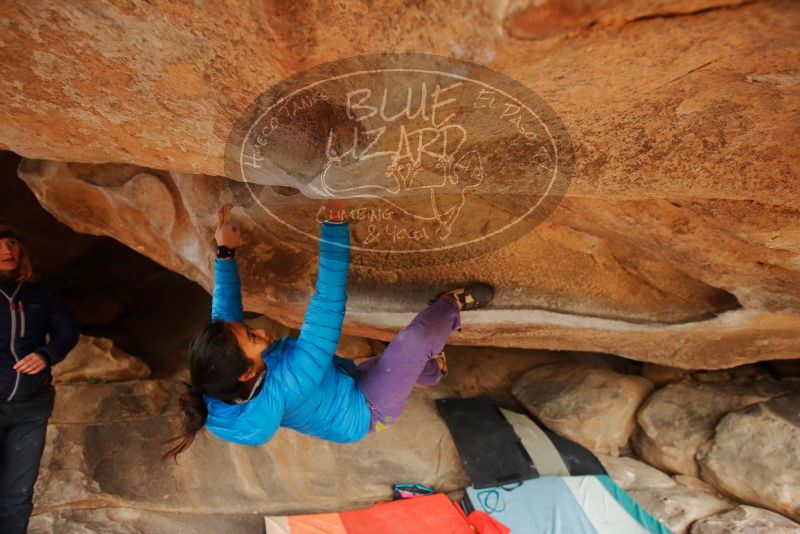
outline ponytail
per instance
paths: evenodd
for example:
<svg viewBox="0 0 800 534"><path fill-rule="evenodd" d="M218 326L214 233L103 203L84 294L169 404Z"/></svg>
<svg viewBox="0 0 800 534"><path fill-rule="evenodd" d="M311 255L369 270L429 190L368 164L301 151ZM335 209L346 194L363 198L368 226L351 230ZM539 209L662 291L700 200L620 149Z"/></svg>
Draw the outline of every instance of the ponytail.
<svg viewBox="0 0 800 534"><path fill-rule="evenodd" d="M184 414L184 419L182 425L182 433L171 439L166 443L173 443L178 441L177 445L171 449L164 455L163 459L172 458L177 462L177 456L188 448L193 442L196 435L205 424L208 415L208 411L200 389L189 383L184 382L186 389L181 395L179 402Z"/></svg>
<svg viewBox="0 0 800 534"><path fill-rule="evenodd" d="M191 383L184 383L186 387L180 398L180 403L184 416L181 434L167 441L167 443L179 443L164 455L164 459L171 457L177 461L177 456L191 446L196 435L206 423L208 411L203 395L228 403L234 402L242 397L243 383L237 379L249 369L250 362L242 351L228 323L220 321L215 321L205 326L196 333L189 347L189 362Z"/></svg>

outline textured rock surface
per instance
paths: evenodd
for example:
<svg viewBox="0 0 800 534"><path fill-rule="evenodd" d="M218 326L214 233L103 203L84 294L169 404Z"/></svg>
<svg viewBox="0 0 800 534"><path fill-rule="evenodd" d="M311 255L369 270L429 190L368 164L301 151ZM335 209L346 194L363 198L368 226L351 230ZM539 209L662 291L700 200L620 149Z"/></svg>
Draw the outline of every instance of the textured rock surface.
<svg viewBox="0 0 800 534"><path fill-rule="evenodd" d="M559 364L548 364L530 370L515 383L512 390L515 397L550 429L600 454L616 455L627 443L634 426L636 410L653 388L652 384L644 378L616 373L607 369L579 365Z"/></svg>
<svg viewBox="0 0 800 534"><path fill-rule="evenodd" d="M723 492L745 502L773 510L796 521L800 521L800 393L794 393L733 412L724 417L716 427L713 440L700 449L697 456L702 478Z"/></svg>
<svg viewBox="0 0 800 534"><path fill-rule="evenodd" d="M800 530L800 524L794 522L785 517L770 511L749 506L739 506L731 510L699 520L692 525L690 534L797 534Z"/></svg>
<svg viewBox="0 0 800 534"><path fill-rule="evenodd" d="M115 347L110 339L82 336L79 342L76 346L63 361L53 368L54 383L81 382L97 382L131 380L150 377L150 369L141 359L134 357Z"/></svg>
<svg viewBox="0 0 800 534"><path fill-rule="evenodd" d="M667 488L675 486L676 482L664 473L636 459L627 457L619 457L600 455L599 459L611 478L624 490L646 489L659 488Z"/></svg>
<svg viewBox="0 0 800 534"><path fill-rule="evenodd" d="M679 485L673 487L636 490L629 491L630 496L646 510L662 522L675 534L684 534L695 521L734 507L735 503L708 493L691 490Z"/></svg>
<svg viewBox="0 0 800 534"><path fill-rule="evenodd" d="M358 444L342 445L311 438L283 429L264 447L247 447L228 444L202 431L193 446L175 463L161 461L160 456L169 447L163 441L177 432L177 382L147 380L101 384L66 384L59 387L57 405L48 430L48 440L35 495L36 514L83 508L132 508L163 513L212 514L244 514L351 508L390 498L391 484L400 480L420 481L445 492L466 486L468 481L446 427L437 414L432 399L445 390L417 389L407 409L392 430L369 436Z"/></svg>
<svg viewBox="0 0 800 534"><path fill-rule="evenodd" d="M678 368L649 363L645 363L642 367L642 376L648 379L657 387L681 380L687 376L687 371Z"/></svg>
<svg viewBox="0 0 800 534"><path fill-rule="evenodd" d="M530 369L541 365L572 360L568 354L559 352L485 347L466 347L452 345L444 347L448 365L448 375L441 381L459 396L468 397L480 395L488 395L499 401L502 405L514 409L520 405L511 392L513 384Z"/></svg>
<svg viewBox="0 0 800 534"><path fill-rule="evenodd" d="M698 448L713 436L715 426L726 413L757 403L798 388L798 384L770 380L723 383L711 383L681 382L671 384L653 393L641 407L637 415L637 427L633 437L633 442L638 454L649 463L666 471L697 476L699 472L695 459Z"/></svg>
<svg viewBox="0 0 800 534"><path fill-rule="evenodd" d="M545 224L512 245L451 268L422 268L399 272L362 267L353 270L346 333L387 340L408 322L431 292L468 278L486 277L500 289L494 308L470 316L452 343L603 351L676 367L721 368L759 360L795 357L800 347L795 333L800 325L800 203L797 186L798 145L785 142L796 134L798 29L794 23L800 9L796 2L687 1L631 3L611 1L591 6L578 2L436 2L410 7L399 1L382 5L385 18L363 3L348 0L322 9L285 9L277 2L187 5L163 1L100 6L9 4L0 20L4 34L0 55L0 145L32 158L119 165L71 165L57 169L31 162L23 176L47 207L78 230L112 236L209 288L210 228L218 202L233 199L236 185L221 179L225 138L237 117L266 87L304 68L336 58L384 50L422 50L476 61L516 78L545 99L562 118L576 148L576 173L567 198ZM265 215L247 204L240 210L252 248L243 266L248 307L298 327L311 286L312 252L292 250L278 230L264 231Z"/></svg>
<svg viewBox="0 0 800 534"><path fill-rule="evenodd" d="M696 477L689 475L675 475L673 478L674 481L684 487L690 490L704 492L719 496L720 496L719 492L711 485Z"/></svg>
<svg viewBox="0 0 800 534"><path fill-rule="evenodd" d="M228 514L178 513L142 510L130 508L103 508L92 510L71 510L41 514L33 517L29 526L28 534L82 534L102 532L125 534L153 533L198 534L238 533L257 532L263 529L264 522L263 515Z"/></svg>

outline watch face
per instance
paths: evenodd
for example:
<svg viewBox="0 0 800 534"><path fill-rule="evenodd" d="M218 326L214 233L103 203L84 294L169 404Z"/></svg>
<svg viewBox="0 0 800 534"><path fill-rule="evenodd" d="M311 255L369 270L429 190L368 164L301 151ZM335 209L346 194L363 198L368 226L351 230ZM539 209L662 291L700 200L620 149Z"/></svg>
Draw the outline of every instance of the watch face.
<svg viewBox="0 0 800 534"><path fill-rule="evenodd" d="M465 260L492 252L528 234L556 208L568 189L574 166L574 152L565 126L553 109L529 88L506 75L476 63L431 54L391 53L356 56L317 65L267 88L240 117L227 139L224 168L233 197L254 223L253 228L287 244L313 252L318 248L320 222L326 218L322 199L347 199L345 215L351 229L351 262L386 270L444 264Z"/></svg>
<svg viewBox="0 0 800 534"><path fill-rule="evenodd" d="M217 257L224 259L228 258L235 257L235 249L222 246L218 247Z"/></svg>

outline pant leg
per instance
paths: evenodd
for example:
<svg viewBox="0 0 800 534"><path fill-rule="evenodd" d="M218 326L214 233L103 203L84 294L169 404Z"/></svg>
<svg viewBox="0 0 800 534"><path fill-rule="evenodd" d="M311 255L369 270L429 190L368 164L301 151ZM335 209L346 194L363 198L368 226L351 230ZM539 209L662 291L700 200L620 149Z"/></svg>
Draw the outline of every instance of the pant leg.
<svg viewBox="0 0 800 534"><path fill-rule="evenodd" d="M432 386L438 384L441 378L441 371L439 366L434 359L429 359L426 363L416 382L417 385L428 386ZM357 369L361 374L365 373L374 367L379 361L381 356L375 356L361 362L357 365Z"/></svg>
<svg viewBox="0 0 800 534"><path fill-rule="evenodd" d="M414 385L419 379L431 357L441 352L451 332L460 327L460 312L457 304L452 298L442 298L435 301L413 319L409 325L396 335L372 368L367 370L360 379L359 383L372 411L372 420L370 431L381 430L395 421L407 403Z"/></svg>
<svg viewBox="0 0 800 534"><path fill-rule="evenodd" d="M33 400L17 403L12 406L12 420L4 430L2 465L0 472L0 532L11 534L25 534L33 506L33 489L38 476L41 459L44 450L48 418L53 411L54 393L50 387L48 391L44 392Z"/></svg>

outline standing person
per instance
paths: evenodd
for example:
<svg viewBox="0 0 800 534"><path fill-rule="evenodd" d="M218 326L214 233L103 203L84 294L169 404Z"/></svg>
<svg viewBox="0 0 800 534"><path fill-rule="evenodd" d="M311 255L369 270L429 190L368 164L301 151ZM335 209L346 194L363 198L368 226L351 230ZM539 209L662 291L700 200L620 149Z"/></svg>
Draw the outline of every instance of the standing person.
<svg viewBox="0 0 800 534"><path fill-rule="evenodd" d="M55 392L52 383L51 367L62 360L76 344L79 338L78 328L62 301L48 284L35 281L28 251L17 230L0 218L0 532L7 534L25 533L32 510L33 489L37 478L45 441L47 422L54 406Z"/></svg>
<svg viewBox="0 0 800 534"><path fill-rule="evenodd" d="M174 439L179 443L165 455L175 457L190 446L197 432L205 425L214 436L239 444L256 445L266 443L281 426L322 439L344 443L361 440L369 433L392 426L407 403L415 383L430 385L438 382L443 370L436 357L442 350L451 331L460 328L460 311L484 306L494 297L494 289L487 284L476 283L441 293L429 301L429 306L415 317L407 327L397 334L381 356L353 373L334 363L346 306L346 283L350 254L350 230L344 215L344 200L325 202L326 219L321 225L320 253L316 289L307 310L298 338L287 336L275 342L263 329L253 329L244 324L240 285L235 254L242 242L239 230L232 224L229 205L220 209L215 237L218 245L212 301L212 322L196 335L189 348L191 382L181 400L185 414L182 434Z"/></svg>

